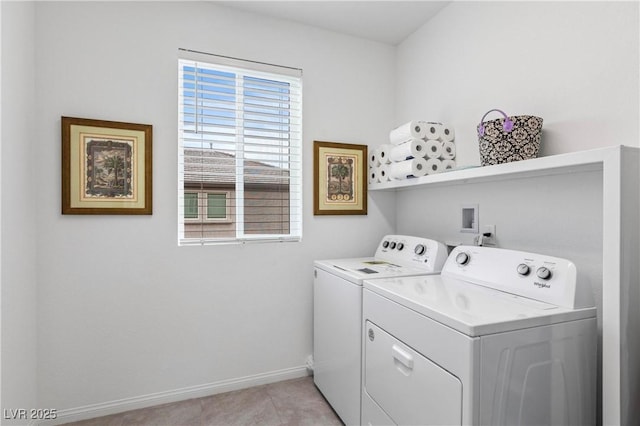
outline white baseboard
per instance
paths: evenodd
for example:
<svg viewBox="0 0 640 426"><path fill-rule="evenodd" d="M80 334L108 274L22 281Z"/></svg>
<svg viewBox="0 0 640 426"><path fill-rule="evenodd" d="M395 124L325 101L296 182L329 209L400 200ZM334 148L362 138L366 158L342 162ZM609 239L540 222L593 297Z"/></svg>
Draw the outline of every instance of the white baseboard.
<svg viewBox="0 0 640 426"><path fill-rule="evenodd" d="M307 365L296 367L249 376L189 387L101 403L68 409L58 410L56 419L39 422L38 425L56 425L98 417L169 403L207 396L286 380L308 376L309 372Z"/></svg>

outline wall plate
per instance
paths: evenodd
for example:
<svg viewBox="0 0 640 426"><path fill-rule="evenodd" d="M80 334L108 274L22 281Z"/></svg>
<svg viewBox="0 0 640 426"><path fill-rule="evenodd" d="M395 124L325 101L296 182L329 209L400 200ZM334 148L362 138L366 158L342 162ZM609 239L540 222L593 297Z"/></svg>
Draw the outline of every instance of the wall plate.
<svg viewBox="0 0 640 426"><path fill-rule="evenodd" d="M460 215L460 223L461 225L460 232L469 233L479 234L479 204L466 204L461 206Z"/></svg>

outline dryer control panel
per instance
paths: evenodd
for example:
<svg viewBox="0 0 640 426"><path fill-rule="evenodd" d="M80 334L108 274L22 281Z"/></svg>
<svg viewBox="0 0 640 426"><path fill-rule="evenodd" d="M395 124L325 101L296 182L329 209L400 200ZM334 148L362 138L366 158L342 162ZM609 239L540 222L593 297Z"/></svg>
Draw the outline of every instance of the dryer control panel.
<svg viewBox="0 0 640 426"><path fill-rule="evenodd" d="M412 236L398 235L386 235L381 241L376 250L375 257L381 259L391 262L395 262L404 266L414 266L422 268L429 272L437 272L441 270L447 258L447 248L443 243L430 239Z"/></svg>
<svg viewBox="0 0 640 426"><path fill-rule="evenodd" d="M574 309L594 306L590 285L577 286L577 271L575 266L570 260L534 253L488 247L466 246L458 246L450 254L442 271L442 277L449 276L476 284L555 305Z"/></svg>

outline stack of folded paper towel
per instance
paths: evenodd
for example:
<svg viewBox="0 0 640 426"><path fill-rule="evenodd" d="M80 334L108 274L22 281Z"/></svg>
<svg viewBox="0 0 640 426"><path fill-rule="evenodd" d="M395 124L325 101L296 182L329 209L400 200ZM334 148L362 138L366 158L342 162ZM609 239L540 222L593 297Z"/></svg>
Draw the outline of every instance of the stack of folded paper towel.
<svg viewBox="0 0 640 426"><path fill-rule="evenodd" d="M455 162L456 148L454 143L455 133L453 128L441 123L421 121L410 121L390 131L390 143L379 146L369 156L369 183L385 182L390 180L424 176L437 173L455 168Z"/></svg>

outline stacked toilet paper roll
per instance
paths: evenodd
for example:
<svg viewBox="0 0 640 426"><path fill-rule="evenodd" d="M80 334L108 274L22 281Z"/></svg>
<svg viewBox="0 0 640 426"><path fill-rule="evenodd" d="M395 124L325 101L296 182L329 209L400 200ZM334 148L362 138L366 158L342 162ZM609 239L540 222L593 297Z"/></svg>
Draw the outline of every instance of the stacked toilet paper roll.
<svg viewBox="0 0 640 426"><path fill-rule="evenodd" d="M389 138L391 144L395 145L399 145L408 141L412 139L421 139L425 138L426 134L426 128L423 121L411 121L406 123L391 130Z"/></svg>
<svg viewBox="0 0 640 426"><path fill-rule="evenodd" d="M456 158L455 134L454 127L438 122L414 120L397 127L389 132L389 144L381 145L372 152L369 162L369 183L373 184L381 182L424 176L450 170L456 167L455 157Z"/></svg>
<svg viewBox="0 0 640 426"><path fill-rule="evenodd" d="M393 162L387 165L389 179L404 179L408 176L420 177L426 175L428 166L426 159L419 157L397 162Z"/></svg>

